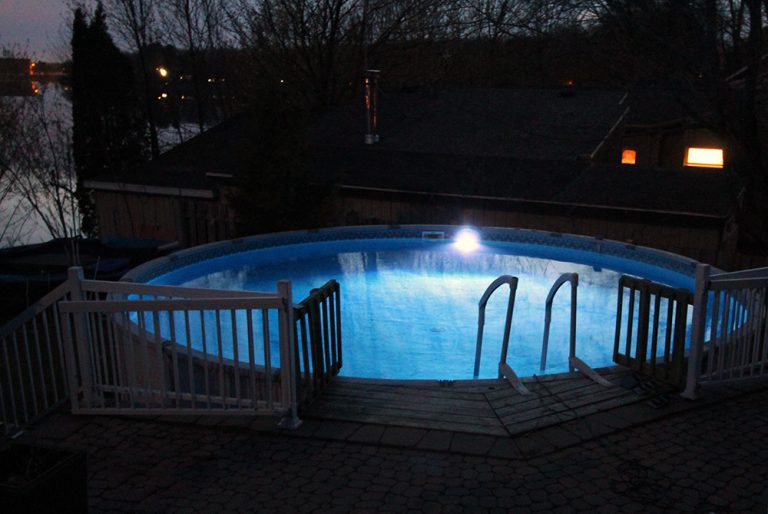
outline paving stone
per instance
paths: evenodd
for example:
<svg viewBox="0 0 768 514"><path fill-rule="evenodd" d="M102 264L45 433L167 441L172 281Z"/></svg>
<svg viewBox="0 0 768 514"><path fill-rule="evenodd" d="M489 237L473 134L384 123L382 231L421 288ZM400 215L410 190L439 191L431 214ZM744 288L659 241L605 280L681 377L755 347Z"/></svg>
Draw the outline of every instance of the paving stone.
<svg viewBox="0 0 768 514"><path fill-rule="evenodd" d="M380 441L381 444L407 447L413 447L426 435L427 431L426 429L422 429L399 427L386 427Z"/></svg>
<svg viewBox="0 0 768 514"><path fill-rule="evenodd" d="M517 459L522 458L523 454L517 444L516 440L510 438L498 437L487 454L491 457L495 457L507 459Z"/></svg>
<svg viewBox="0 0 768 514"><path fill-rule="evenodd" d="M422 438L417 445L417 448L432 450L444 451L449 449L454 432L438 430L429 430Z"/></svg>
<svg viewBox="0 0 768 514"><path fill-rule="evenodd" d="M537 437L543 438L554 448L563 448L581 443L584 440L561 426L555 426L553 427L548 427L536 433Z"/></svg>
<svg viewBox="0 0 768 514"><path fill-rule="evenodd" d="M493 436L489 436L463 433L455 433L451 442L451 450L457 452L480 455L486 455L495 443L497 438Z"/></svg>
<svg viewBox="0 0 768 514"><path fill-rule="evenodd" d="M324 439L328 439L343 440L347 438L362 426L358 423L355 423L339 421L333 421L323 420L319 425L313 434L313 437Z"/></svg>
<svg viewBox="0 0 768 514"><path fill-rule="evenodd" d="M524 458L529 458L541 455L555 450L555 448L549 441L534 432L523 436L519 436L514 439Z"/></svg>
<svg viewBox="0 0 768 514"><path fill-rule="evenodd" d="M225 416L213 415L205 415L199 417L196 422L196 424L202 426L207 427L219 425L227 419Z"/></svg>
<svg viewBox="0 0 768 514"><path fill-rule="evenodd" d="M414 448L381 445L376 439L387 432L381 426L309 420L295 433L262 431L249 426L189 425L164 421L88 416L50 418L52 427L41 424L28 431L23 440L58 441L61 445L88 448L89 504L92 511L219 511L238 510L273 512L535 512L719 512L764 510L768 494L768 466L764 450L768 419L763 407L768 401L768 391L732 394L727 401L700 404L672 416L653 419L641 426L625 428L564 450L555 448L565 436L554 429L511 438L477 439L466 434L422 430ZM575 437L583 437L577 421L556 427ZM405 437L406 433L389 432L391 438Z"/></svg>
<svg viewBox="0 0 768 514"><path fill-rule="evenodd" d="M41 423L28 428L22 437L29 437L41 439L46 438L57 440L63 440L70 437L83 427L87 420L81 420L74 416L68 415L57 414L47 419L44 423Z"/></svg>
<svg viewBox="0 0 768 514"><path fill-rule="evenodd" d="M290 431L290 435L294 437L312 437L321 425L321 421L316 420L312 419L304 419L302 423L297 429Z"/></svg>
<svg viewBox="0 0 768 514"><path fill-rule="evenodd" d="M381 438L385 427L380 425L363 425L349 437L348 440L357 442L370 443L377 443Z"/></svg>

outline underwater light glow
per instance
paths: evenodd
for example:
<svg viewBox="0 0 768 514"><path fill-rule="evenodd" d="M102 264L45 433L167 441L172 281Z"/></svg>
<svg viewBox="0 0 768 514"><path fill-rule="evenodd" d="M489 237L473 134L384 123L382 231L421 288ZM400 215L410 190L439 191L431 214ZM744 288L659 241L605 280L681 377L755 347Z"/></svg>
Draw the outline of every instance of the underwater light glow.
<svg viewBox="0 0 768 514"><path fill-rule="evenodd" d="M455 238L454 247L462 253L468 253L477 250L479 246L479 237L476 231L469 229L462 229L456 234Z"/></svg>

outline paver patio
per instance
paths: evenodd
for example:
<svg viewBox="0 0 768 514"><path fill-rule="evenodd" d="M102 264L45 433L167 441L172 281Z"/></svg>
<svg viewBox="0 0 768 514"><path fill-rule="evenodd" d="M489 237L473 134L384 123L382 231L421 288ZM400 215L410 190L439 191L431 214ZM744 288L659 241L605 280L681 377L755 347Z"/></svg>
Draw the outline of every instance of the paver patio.
<svg viewBox="0 0 768 514"><path fill-rule="evenodd" d="M675 399L669 406L651 410L644 401L602 413L597 419L581 418L511 438L453 431L311 418L297 432L279 433L268 419L191 417L137 418L56 414L21 435L23 440L88 449L89 497L92 512L130 511L377 512L768 512L768 383L764 380L704 391L705 401L689 402Z"/></svg>

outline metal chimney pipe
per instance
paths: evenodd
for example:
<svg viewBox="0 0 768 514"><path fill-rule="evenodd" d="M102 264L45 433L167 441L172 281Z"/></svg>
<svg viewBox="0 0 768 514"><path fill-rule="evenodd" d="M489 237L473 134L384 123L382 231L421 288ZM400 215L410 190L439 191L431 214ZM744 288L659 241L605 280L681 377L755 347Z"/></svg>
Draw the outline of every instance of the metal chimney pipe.
<svg viewBox="0 0 768 514"><path fill-rule="evenodd" d="M365 92L366 126L365 144L370 145L377 143L379 139L377 122L378 123L377 111L378 103L378 79L381 71L370 69L365 71L365 80L364 78Z"/></svg>

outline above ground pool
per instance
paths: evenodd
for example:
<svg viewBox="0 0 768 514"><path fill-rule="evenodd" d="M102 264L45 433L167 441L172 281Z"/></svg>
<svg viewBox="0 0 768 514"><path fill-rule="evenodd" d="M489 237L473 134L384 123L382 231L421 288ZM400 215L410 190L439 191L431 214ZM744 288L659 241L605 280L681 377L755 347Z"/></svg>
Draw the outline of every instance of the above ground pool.
<svg viewBox="0 0 768 514"><path fill-rule="evenodd" d="M594 368L612 364L618 279L623 273L691 291L695 261L669 253L598 239L518 229L476 229L473 233L456 226L407 226L399 227L355 227L265 235L197 247L143 265L129 274L128 279L156 284L273 292L278 279L291 279L296 303L332 278L340 283L344 358L341 376L392 379L472 379L478 321L478 301L490 283L502 274L519 277L507 361L520 376L538 375L545 315L545 300L553 283L563 273L578 272L577 355ZM506 285L495 292L487 305L480 378L496 377L508 296ZM570 304L569 284L565 284L555 298L546 373L555 373L567 370Z"/></svg>

